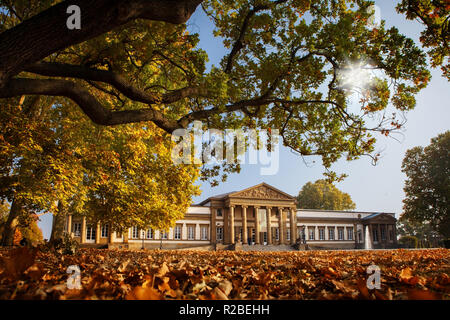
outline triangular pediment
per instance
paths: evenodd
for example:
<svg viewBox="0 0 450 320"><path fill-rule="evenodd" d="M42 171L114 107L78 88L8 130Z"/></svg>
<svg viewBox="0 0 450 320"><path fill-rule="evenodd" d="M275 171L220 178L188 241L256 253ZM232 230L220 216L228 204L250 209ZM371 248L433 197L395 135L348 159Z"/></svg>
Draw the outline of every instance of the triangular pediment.
<svg viewBox="0 0 450 320"><path fill-rule="evenodd" d="M282 200L294 200L294 198L288 194L281 191L265 183L261 183L261 184L233 193L228 196L231 198L238 198L259 199Z"/></svg>
<svg viewBox="0 0 450 320"><path fill-rule="evenodd" d="M390 222L392 223L396 221L396 218L389 214L383 213L378 213L380 214L376 214L372 217L366 217L366 219L363 219L371 223L386 223Z"/></svg>

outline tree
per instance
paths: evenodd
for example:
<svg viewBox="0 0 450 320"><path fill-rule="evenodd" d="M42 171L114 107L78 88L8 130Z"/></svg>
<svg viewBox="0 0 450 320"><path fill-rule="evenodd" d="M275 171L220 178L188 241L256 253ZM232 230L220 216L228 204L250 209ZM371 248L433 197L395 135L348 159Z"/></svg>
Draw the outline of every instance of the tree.
<svg viewBox="0 0 450 320"><path fill-rule="evenodd" d="M409 219L403 215L402 215L397 222L397 231L401 238L415 237L417 241L418 247L422 248L429 247L437 247L440 239L439 233L435 232L429 223L420 222Z"/></svg>
<svg viewBox="0 0 450 320"><path fill-rule="evenodd" d="M433 230L446 238L450 238L450 214L449 210L450 188L450 130L431 139L430 145L424 147L415 147L407 151L402 164L402 170L407 176L404 187L405 195L402 218L417 222L424 224L429 224Z"/></svg>
<svg viewBox="0 0 450 320"><path fill-rule="evenodd" d="M341 191L332 184L324 180L318 180L314 183L308 182L303 186L297 197L297 204L298 208L309 209L334 210L352 210L356 208L355 204L352 200L349 194Z"/></svg>
<svg viewBox="0 0 450 320"><path fill-rule="evenodd" d="M320 155L326 169L344 155L349 161L367 154L377 161L372 133L377 132L387 135L402 126L396 117L396 111L407 111L415 106L415 94L427 85L429 78L425 56L412 40L400 34L396 28L368 28L370 2L362 0L260 0L256 1L178 0L86 1L31 1L0 1L2 13L0 40L0 98L17 97L23 95L49 96L71 100L96 124L113 125L144 121L153 123L167 134L178 128L186 128L194 120L205 121L210 128L242 128L279 129L284 144L302 155ZM215 25L215 35L221 37L229 51L218 65L206 70L207 53L197 47L199 35L187 33L185 24L200 3ZM70 30L66 27L67 11L68 4L80 6L83 24L80 30ZM348 96L352 93L360 95L361 108L350 108ZM357 83L347 80L355 78L355 73L370 72L358 79L372 79L371 83ZM386 112L389 104L395 112ZM329 172L330 178L336 178L336 174ZM107 98L99 100L98 93Z"/></svg>
<svg viewBox="0 0 450 320"><path fill-rule="evenodd" d="M38 218L36 215L32 215L30 220L26 221L21 221L18 226L19 227L14 230L13 243L18 245L22 238L26 238L31 244L36 244L42 241L43 239L42 231L37 224ZM2 202L4 203L0 203L0 240L1 240L6 221L10 212L10 208L9 204L5 201Z"/></svg>
<svg viewBox="0 0 450 320"><path fill-rule="evenodd" d="M450 49L449 45L450 37L449 21L450 17L450 3L446 0L403 0L397 7L397 11L405 14L407 19L413 20L415 19L420 21L426 28L421 34L420 40L425 47L430 48L429 54L433 67L441 66L444 75L450 82L450 63L449 59L450 55Z"/></svg>

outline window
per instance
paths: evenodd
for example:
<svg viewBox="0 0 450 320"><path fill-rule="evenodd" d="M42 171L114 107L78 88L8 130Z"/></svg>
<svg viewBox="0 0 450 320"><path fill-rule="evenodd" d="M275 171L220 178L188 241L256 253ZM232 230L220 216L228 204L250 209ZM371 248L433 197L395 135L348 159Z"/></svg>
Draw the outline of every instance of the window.
<svg viewBox="0 0 450 320"><path fill-rule="evenodd" d="M189 240L194 240L195 238L195 227L191 225L187 227L188 239Z"/></svg>
<svg viewBox="0 0 450 320"><path fill-rule="evenodd" d="M168 239L168 232L166 231L162 231L160 232L161 234L161 239Z"/></svg>
<svg viewBox="0 0 450 320"><path fill-rule="evenodd" d="M207 226L201 226L201 240L208 240L208 231L209 227Z"/></svg>
<svg viewBox="0 0 450 320"><path fill-rule="evenodd" d="M309 240L315 240L315 229L314 227L310 227L308 228L309 232Z"/></svg>
<svg viewBox="0 0 450 320"><path fill-rule="evenodd" d="M280 237L279 228L275 228L275 238L278 242L280 239Z"/></svg>
<svg viewBox="0 0 450 320"><path fill-rule="evenodd" d="M219 241L223 240L223 228L221 227L217 227L216 230L216 240L221 240Z"/></svg>
<svg viewBox="0 0 450 320"><path fill-rule="evenodd" d="M386 233L385 226L382 226L380 227L381 231L381 240L385 241L386 239Z"/></svg>
<svg viewBox="0 0 450 320"><path fill-rule="evenodd" d="M254 228L252 230L252 234L251 239L252 243L255 243L256 241L256 232Z"/></svg>
<svg viewBox="0 0 450 320"><path fill-rule="evenodd" d="M218 208L220 209L217 209L216 214L217 212L216 216L218 217L222 217L223 216L222 209Z"/></svg>
<svg viewBox="0 0 450 320"><path fill-rule="evenodd" d="M319 240L325 240L325 228L319 228Z"/></svg>
<svg viewBox="0 0 450 320"><path fill-rule="evenodd" d="M375 228L373 228L372 231L373 236L373 240L374 242L378 242L378 230Z"/></svg>
<svg viewBox="0 0 450 320"><path fill-rule="evenodd" d="M88 227L87 225L86 232L86 240L95 240L96 238L96 228L92 227L94 226L89 225Z"/></svg>
<svg viewBox="0 0 450 320"><path fill-rule="evenodd" d="M358 235L358 242L361 243L362 243L362 231L360 230L357 231Z"/></svg>
<svg viewBox="0 0 450 320"><path fill-rule="evenodd" d="M289 227L286 231L286 240L290 240L290 229Z"/></svg>
<svg viewBox="0 0 450 320"><path fill-rule="evenodd" d="M263 242L266 243L267 243L267 232L263 232Z"/></svg>
<svg viewBox="0 0 450 320"><path fill-rule="evenodd" d="M329 240L335 240L335 228L333 227L328 227L329 235Z"/></svg>
<svg viewBox="0 0 450 320"><path fill-rule="evenodd" d="M107 238L109 234L109 225L107 224L103 225L102 224L101 233L101 237L103 238Z"/></svg>
<svg viewBox="0 0 450 320"><path fill-rule="evenodd" d="M134 239L138 239L139 237L139 230L137 226L133 226L132 229L132 233L131 237Z"/></svg>
<svg viewBox="0 0 450 320"><path fill-rule="evenodd" d="M344 240L344 228L339 227L338 230L338 240Z"/></svg>
<svg viewBox="0 0 450 320"><path fill-rule="evenodd" d="M74 236L78 236L77 237L81 236L81 223L74 223L73 226L73 230Z"/></svg>
<svg viewBox="0 0 450 320"><path fill-rule="evenodd" d="M181 231L182 233L181 227L180 225L176 225L174 231L174 239L177 240L181 240Z"/></svg>
<svg viewBox="0 0 450 320"><path fill-rule="evenodd" d="M352 227L348 227L347 230L347 240L353 240L353 229Z"/></svg>
<svg viewBox="0 0 450 320"><path fill-rule="evenodd" d="M149 239L153 239L154 233L153 234L153 229L149 228L151 229L147 229L146 234L146 238Z"/></svg>

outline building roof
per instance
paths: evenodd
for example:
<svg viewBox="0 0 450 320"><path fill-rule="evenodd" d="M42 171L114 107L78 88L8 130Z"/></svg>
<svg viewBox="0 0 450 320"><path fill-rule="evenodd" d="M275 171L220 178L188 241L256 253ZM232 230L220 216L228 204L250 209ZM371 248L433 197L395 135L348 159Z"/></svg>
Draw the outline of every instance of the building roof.
<svg viewBox="0 0 450 320"><path fill-rule="evenodd" d="M199 205L204 205L212 200L221 200L228 197L232 196L236 196L239 197L241 193L244 193L249 190L260 187L265 187L285 196L285 197L289 198L296 199L294 197L270 185L264 182L261 183L238 191L234 191L217 195L212 196L206 199L199 203Z"/></svg>

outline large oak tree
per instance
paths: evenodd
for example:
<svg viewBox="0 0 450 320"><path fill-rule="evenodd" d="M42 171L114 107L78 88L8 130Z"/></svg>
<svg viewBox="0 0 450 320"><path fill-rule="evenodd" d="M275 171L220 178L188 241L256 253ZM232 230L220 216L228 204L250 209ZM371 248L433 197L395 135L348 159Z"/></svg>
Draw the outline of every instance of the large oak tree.
<svg viewBox="0 0 450 320"><path fill-rule="evenodd" d="M366 154L376 160L374 131L386 135L402 126L398 115L415 107L415 96L429 81L425 55L411 40L400 34L396 28L385 29L384 23L376 27L368 25L370 1L360 0L260 0L250 1L228 0L160 0L100 1L0 0L0 107L7 111L4 126L16 141L17 132L26 137L26 129L46 139L54 136L43 123L30 121L20 129L20 121L10 128L10 118L20 118L26 111L28 120L41 116L53 108L47 108L49 102L63 107L59 115L73 114L68 126L58 115L56 127L86 137L76 126L77 116L81 127L86 128L83 116L73 112L76 105L97 127L144 122L140 129L153 130L152 136L160 136L165 146L170 139L169 134L177 128L186 128L196 119L213 129L242 128L279 129L284 144L302 156L318 155L327 169L343 155L350 161ZM188 34L186 22L200 5L215 25L215 35L221 38L228 51L217 66L206 69L207 53L198 46L199 34ZM23 163L28 181L32 184L34 171L45 165L43 173L50 172L49 166L38 161L44 154L26 151L27 156L2 148L2 177L11 182L11 166ZM69 140L58 140L57 147L69 151L50 159L64 166L89 161L89 153L74 153L76 141L69 133ZM66 25L68 5L78 5L81 10L81 30L69 30ZM38 193L26 188L19 189L26 203L28 194L43 196L39 203L48 207L54 198L46 197L45 187L52 189L51 195L58 194L53 180ZM58 176L63 181L75 181L69 176L83 171L81 166L65 170L69 174ZM62 202L72 199L73 192L64 190ZM100 197L99 188L90 193L93 199ZM17 195L16 186L5 191ZM352 95L359 98L359 104L352 103ZM114 181L103 187L114 189ZM216 170L206 171L204 175L216 174ZM19 167L15 166L16 174L22 174ZM127 134L126 130L113 139ZM239 170L238 166L231 166L231 170ZM87 202L98 207L99 202ZM76 187L83 184L71 183Z"/></svg>
<svg viewBox="0 0 450 320"><path fill-rule="evenodd" d="M326 168L343 155L352 160L364 154L373 154L374 139L371 131L387 134L402 125L393 115L385 113L389 104L400 112L412 109L415 104L414 95L427 84L429 78L424 55L412 40L400 34L396 28L386 29L383 24L375 28L367 26L370 1L340 0L217 1L183 0L158 1L154 0L104 1L63 1L52 6L53 1L0 1L3 11L0 38L0 98L28 95L46 95L72 99L96 124L111 125L150 120L167 133L179 128L185 128L194 120L202 120L212 127L255 127L280 129L284 144L304 155L320 155ZM197 47L198 35L187 33L185 24L200 3L215 24L215 35L221 37L229 50L220 63L209 70L205 69L206 53ZM374 73L372 82L363 88L361 83L347 82L343 74L361 61ZM80 30L69 30L66 26L68 5L78 5L81 9L82 26ZM358 90L361 98L359 108L350 108L348 94ZM99 100L96 95L99 90L111 94L108 101ZM378 123L366 122L367 117L379 115Z"/></svg>

